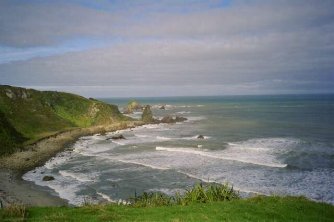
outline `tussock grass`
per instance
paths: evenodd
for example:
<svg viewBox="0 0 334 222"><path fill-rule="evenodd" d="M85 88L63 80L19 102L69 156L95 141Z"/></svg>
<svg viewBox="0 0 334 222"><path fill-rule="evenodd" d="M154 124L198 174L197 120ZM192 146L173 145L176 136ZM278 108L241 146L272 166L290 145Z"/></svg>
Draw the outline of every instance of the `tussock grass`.
<svg viewBox="0 0 334 222"><path fill-rule="evenodd" d="M194 185L194 187L188 190L183 194L178 193L174 196L169 196L165 194L161 193L146 193L146 192L139 196L134 196L136 197L130 199L131 205L137 207L152 207L163 206L180 205L185 206L194 203L206 203L218 201L229 201L239 199L239 193L233 189L234 188L227 183L225 184L214 184L204 185L202 183Z"/></svg>
<svg viewBox="0 0 334 222"><path fill-rule="evenodd" d="M7 206L3 209L3 215L4 217L15 218L15 221L24 221L27 215L27 210L25 206L21 204L11 204ZM1 220L1 216L0 218Z"/></svg>

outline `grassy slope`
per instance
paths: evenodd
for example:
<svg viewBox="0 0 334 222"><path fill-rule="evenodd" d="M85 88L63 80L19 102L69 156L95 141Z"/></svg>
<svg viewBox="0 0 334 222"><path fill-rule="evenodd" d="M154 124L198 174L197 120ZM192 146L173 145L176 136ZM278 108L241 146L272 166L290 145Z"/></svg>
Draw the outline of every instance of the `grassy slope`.
<svg viewBox="0 0 334 222"><path fill-rule="evenodd" d="M126 206L109 205L103 206L102 205L81 207L80 208L62 207L56 208L38 207L28 208L27 213L28 221L273 221L277 222L282 221L334 221L334 206L322 203L317 203L298 197L255 197L257 198L235 200L228 202L216 202L204 204L192 204L188 206L173 206L142 208L137 208ZM5 211L0 211L0 219L9 221L14 218L7 215Z"/></svg>
<svg viewBox="0 0 334 222"><path fill-rule="evenodd" d="M7 149L0 149L0 155L2 155L14 152L20 145L21 143L25 141L25 138L19 133L15 130L15 129L8 121L5 117L4 112L3 114L0 110L0 147L7 147Z"/></svg>
<svg viewBox="0 0 334 222"><path fill-rule="evenodd" d="M3 127L4 123L10 123L10 127L14 129L19 134L28 139L25 143L30 143L39 139L67 129L78 127L86 127L103 124L109 124L126 119L119 111L117 106L106 104L96 100L92 100L73 94L58 92L44 92L23 88L7 86L0 86L0 110L3 114L1 117L1 123L0 138L7 138L7 144L1 144L0 149L3 153L12 151L10 144L21 144L22 140L15 136L7 137ZM6 132L9 132L7 128Z"/></svg>

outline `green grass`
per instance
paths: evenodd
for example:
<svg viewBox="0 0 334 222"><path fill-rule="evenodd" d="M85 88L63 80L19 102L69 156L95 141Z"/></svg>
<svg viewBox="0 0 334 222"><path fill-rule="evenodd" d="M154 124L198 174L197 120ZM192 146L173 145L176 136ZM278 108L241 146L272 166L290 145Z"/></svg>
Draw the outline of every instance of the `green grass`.
<svg viewBox="0 0 334 222"><path fill-rule="evenodd" d="M224 201L205 203L193 203L185 206L179 205L156 207L141 207L110 205L94 205L74 208L70 207L34 207L26 209L24 216L27 221L95 221L231 221L262 221L260 222L269 221L281 222L293 221L297 222L326 221L334 221L334 206L327 204L310 201L302 197L279 197L275 196L267 197L260 196L255 198L245 199L238 199L230 201ZM22 214L20 211L17 216L11 215L2 210L0 212L0 220L5 221L14 221L22 219Z"/></svg>
<svg viewBox="0 0 334 222"><path fill-rule="evenodd" d="M0 86L0 137L1 141L7 141L0 143L0 155L13 152L17 146L22 145L24 137L27 144L60 131L77 127L87 127L97 125L111 124L116 122L129 119L120 113L117 106L107 104L97 100L89 99L73 94L60 92L44 91L44 92L35 90L8 86Z"/></svg>
<svg viewBox="0 0 334 222"><path fill-rule="evenodd" d="M6 147L6 149L0 149L0 156L2 155L9 154L13 152L19 148L22 143L27 139L23 137L23 135L16 131L16 130L8 121L5 117L3 113L0 110L0 147Z"/></svg>

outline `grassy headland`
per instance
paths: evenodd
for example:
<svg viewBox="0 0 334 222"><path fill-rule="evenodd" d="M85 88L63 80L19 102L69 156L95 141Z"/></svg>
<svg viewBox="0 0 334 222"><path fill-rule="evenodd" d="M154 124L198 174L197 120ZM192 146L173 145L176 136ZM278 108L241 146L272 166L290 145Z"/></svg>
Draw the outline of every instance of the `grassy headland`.
<svg viewBox="0 0 334 222"><path fill-rule="evenodd" d="M80 127L82 128L100 125L107 125L130 119L120 113L117 106L104 103L94 99L89 99L76 95L68 93L49 91L40 91L16 87L6 86L0 86L0 125L1 129L0 134L0 155L13 153L15 149L21 146L32 143L38 140L62 131Z"/></svg>
<svg viewBox="0 0 334 222"><path fill-rule="evenodd" d="M20 171L26 171L42 164L57 153L62 150L65 145L74 141L82 136L109 131L113 131L143 124L141 121L135 121L128 117L121 114L116 105L107 104L103 102L93 99L89 99L76 95L68 93L49 91L39 91L35 90L9 86L0 86L0 158L0 163L2 167Z"/></svg>
<svg viewBox="0 0 334 222"><path fill-rule="evenodd" d="M120 113L117 106L104 103L94 99L88 99L74 94L59 92L43 91L7 86L0 86L0 185L1 189L0 196L0 200L4 201L6 204L17 201L29 205L39 204L48 202L52 206L55 202L62 203L59 201L53 201L53 197L48 198L44 195L40 195L32 188L21 179L21 174L43 164L48 160L64 149L67 145L76 141L79 137L99 133L118 130L133 127L144 124L142 121L137 121L125 116ZM45 197L43 201L33 200L43 197Z"/></svg>

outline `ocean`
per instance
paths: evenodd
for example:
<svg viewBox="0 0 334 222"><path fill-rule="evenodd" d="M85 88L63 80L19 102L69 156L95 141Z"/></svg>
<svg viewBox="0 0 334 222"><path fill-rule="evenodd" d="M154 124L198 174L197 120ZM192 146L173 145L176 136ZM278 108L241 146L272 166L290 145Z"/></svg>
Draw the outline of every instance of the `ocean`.
<svg viewBox="0 0 334 222"><path fill-rule="evenodd" d="M204 182L229 183L244 196L254 194L277 195L302 195L314 200L334 203L334 95L278 95L276 96L227 96L205 97L141 98L136 99L142 104L150 104L155 118L161 118L166 115L177 115L186 117L188 120L182 123L170 124L148 125L107 134L82 137L65 151L59 154L44 165L24 174L23 179L31 181L52 193L68 200L70 204L80 205L86 202L123 202L136 195L146 192L162 192L170 195L181 192L197 183ZM124 107L129 99L125 98L110 98L103 101ZM124 134L125 140L109 140L114 134ZM46 182L41 179L46 175L53 175L55 180ZM136 112L131 116L138 119L142 113ZM158 109L161 105L165 105L165 110ZM196 138L202 134L204 139Z"/></svg>

